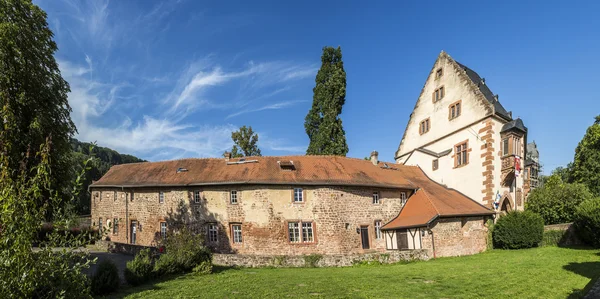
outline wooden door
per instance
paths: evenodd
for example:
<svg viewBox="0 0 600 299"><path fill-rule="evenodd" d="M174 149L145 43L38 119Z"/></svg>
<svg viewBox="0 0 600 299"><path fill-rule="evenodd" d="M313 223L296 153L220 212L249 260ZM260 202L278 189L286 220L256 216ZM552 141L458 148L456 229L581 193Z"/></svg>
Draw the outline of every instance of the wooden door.
<svg viewBox="0 0 600 299"><path fill-rule="evenodd" d="M361 235L362 247L364 249L368 249L370 248L369 243L368 226L361 226L360 231Z"/></svg>
<svg viewBox="0 0 600 299"><path fill-rule="evenodd" d="M404 250L409 249L408 246L408 239L407 230L397 230L396 233L398 245L398 249L400 250Z"/></svg>

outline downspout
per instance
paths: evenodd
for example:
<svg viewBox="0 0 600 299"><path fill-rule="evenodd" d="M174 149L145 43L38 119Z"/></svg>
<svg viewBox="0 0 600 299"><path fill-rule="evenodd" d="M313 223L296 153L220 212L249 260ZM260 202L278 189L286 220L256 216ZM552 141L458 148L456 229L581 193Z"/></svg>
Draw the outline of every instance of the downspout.
<svg viewBox="0 0 600 299"><path fill-rule="evenodd" d="M126 194L125 198L126 208L125 222L126 232L126 243L129 243L129 223L128 214L129 216L128 209L128 197ZM120 187L122 188L122 192L125 193L124 191L124 187Z"/></svg>

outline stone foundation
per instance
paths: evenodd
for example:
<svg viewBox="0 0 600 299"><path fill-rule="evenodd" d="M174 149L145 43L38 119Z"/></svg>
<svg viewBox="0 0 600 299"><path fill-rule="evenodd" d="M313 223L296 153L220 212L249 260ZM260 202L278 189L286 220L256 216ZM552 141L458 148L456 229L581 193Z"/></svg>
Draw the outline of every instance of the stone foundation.
<svg viewBox="0 0 600 299"><path fill-rule="evenodd" d="M374 253L339 255L306 255L302 256L270 255L255 255L233 254L213 254L213 264L225 266L260 267L306 267L313 266L320 267L342 267L351 266L360 263L377 262L385 264L419 260L429 260L430 258L427 250L410 250L406 251L390 251L383 253Z"/></svg>

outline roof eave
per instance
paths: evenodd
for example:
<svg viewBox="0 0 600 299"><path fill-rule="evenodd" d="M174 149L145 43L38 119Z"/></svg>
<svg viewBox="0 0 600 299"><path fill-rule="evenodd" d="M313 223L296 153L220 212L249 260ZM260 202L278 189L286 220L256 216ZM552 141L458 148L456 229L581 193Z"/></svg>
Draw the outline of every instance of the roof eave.
<svg viewBox="0 0 600 299"><path fill-rule="evenodd" d="M234 182L210 182L202 183L180 184L105 184L93 184L88 187L91 188L128 188L151 187L189 187L208 186L231 185L279 185L277 186L286 185L297 185L320 186L344 186L367 187L398 189L416 189L416 187L411 185L399 185L377 184L364 184L332 182L279 182L251 181L238 181Z"/></svg>

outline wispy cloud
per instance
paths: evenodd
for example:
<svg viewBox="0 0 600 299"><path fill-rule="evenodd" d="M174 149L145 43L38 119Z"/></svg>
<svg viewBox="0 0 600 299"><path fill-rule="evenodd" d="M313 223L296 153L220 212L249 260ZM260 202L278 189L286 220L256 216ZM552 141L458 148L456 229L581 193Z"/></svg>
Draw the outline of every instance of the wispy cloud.
<svg viewBox="0 0 600 299"><path fill-rule="evenodd" d="M285 108L289 107L298 103L306 102L307 101L300 100L298 101L287 101L275 103L260 107L256 108L248 108L228 115L226 118L227 119L248 113L261 111L266 110L276 110Z"/></svg>

